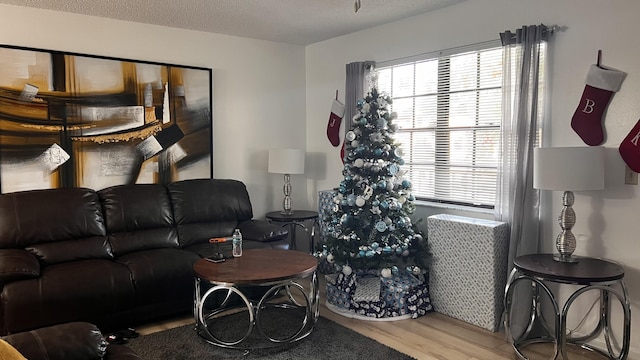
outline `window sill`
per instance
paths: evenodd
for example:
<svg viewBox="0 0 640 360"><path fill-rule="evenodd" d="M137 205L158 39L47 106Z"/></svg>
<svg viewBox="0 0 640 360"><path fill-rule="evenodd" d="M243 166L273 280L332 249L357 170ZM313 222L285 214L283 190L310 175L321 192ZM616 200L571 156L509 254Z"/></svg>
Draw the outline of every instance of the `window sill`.
<svg viewBox="0 0 640 360"><path fill-rule="evenodd" d="M467 206L451 204L435 202L426 201L422 200L417 200L413 203L418 207L437 209L441 209L451 211L456 211L472 213L482 214L483 217L489 216L493 216L494 212L494 209L489 209Z"/></svg>

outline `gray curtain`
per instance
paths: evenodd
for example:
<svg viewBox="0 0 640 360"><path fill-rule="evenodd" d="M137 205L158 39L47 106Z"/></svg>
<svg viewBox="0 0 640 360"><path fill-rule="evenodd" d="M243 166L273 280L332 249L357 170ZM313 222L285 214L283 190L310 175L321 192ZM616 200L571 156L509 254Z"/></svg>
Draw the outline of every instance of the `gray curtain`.
<svg viewBox="0 0 640 360"><path fill-rule="evenodd" d="M503 46L503 67L502 156L499 166L498 187L495 210L496 220L507 222L510 228L508 272L513 268L513 261L517 256L539 252L540 198L538 190L533 188L533 148L540 145L543 119L546 115L544 84L548 83L543 70L548 68L547 64L541 67L542 56L549 56L549 48L544 45L552 33L550 29L543 25L524 26L514 33L507 31L500 34ZM531 308L531 286L515 288L512 298L511 317L511 332L517 339L525 330L530 314L522 310Z"/></svg>
<svg viewBox="0 0 640 360"><path fill-rule="evenodd" d="M509 31L500 34L503 46L503 78L502 156L499 168L498 187L495 211L496 220L507 222L510 226L509 270L514 258L520 255L539 252L539 192L532 187L533 169L533 148L540 145L542 130L542 121L545 113L543 84L549 83L543 79L547 76L542 72L547 66L540 68L542 57L549 55L549 48L543 45L552 34L552 29L543 25L522 26L513 33Z"/></svg>
<svg viewBox="0 0 640 360"><path fill-rule="evenodd" d="M361 62L353 62L346 65L345 103L345 113L342 121L345 123L345 133L353 129L353 123L352 119L357 113L356 103L358 99L363 98L365 94L369 91L367 80L369 74L374 71L375 65L375 61L365 61Z"/></svg>

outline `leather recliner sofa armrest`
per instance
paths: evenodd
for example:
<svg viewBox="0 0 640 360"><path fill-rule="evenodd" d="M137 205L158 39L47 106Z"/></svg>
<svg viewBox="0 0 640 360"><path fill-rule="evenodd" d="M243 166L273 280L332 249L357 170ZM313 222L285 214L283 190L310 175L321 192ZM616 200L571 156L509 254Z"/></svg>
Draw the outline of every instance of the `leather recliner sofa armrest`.
<svg viewBox="0 0 640 360"><path fill-rule="evenodd" d="M285 239L288 235L288 231L286 228L261 220L246 220L248 221L243 221L238 224L238 228L242 232L243 239L264 242L270 242Z"/></svg>
<svg viewBox="0 0 640 360"><path fill-rule="evenodd" d="M95 325L84 322L72 322L43 328L30 331L18 333L6 336L3 339L13 346L25 357L30 360L98 360L103 359L107 351L107 343L104 339L100 331ZM121 359L136 359L131 357L124 357ZM117 359L120 357L115 357L112 359Z"/></svg>
<svg viewBox="0 0 640 360"><path fill-rule="evenodd" d="M40 265L38 260L34 255L27 251L22 249L0 249L0 286L6 283L17 280L32 278L36 278L40 276Z"/></svg>

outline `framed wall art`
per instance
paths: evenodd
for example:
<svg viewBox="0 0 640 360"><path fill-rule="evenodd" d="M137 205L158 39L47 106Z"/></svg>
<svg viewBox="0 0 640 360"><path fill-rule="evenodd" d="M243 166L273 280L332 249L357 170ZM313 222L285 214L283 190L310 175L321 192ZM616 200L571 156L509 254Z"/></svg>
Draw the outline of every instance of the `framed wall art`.
<svg viewBox="0 0 640 360"><path fill-rule="evenodd" d="M166 183L184 179L213 177L212 137L212 69L184 66L12 46L0 46L0 189L2 193L26 190L66 187L85 187L97 190L115 185L138 183Z"/></svg>

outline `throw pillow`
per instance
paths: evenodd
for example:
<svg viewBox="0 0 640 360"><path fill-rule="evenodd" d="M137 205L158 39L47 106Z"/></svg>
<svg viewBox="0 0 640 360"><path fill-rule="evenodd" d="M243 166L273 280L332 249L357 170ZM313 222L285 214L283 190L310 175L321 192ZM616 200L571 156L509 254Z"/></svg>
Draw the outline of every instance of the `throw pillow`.
<svg viewBox="0 0 640 360"><path fill-rule="evenodd" d="M12 346L4 340L0 338L0 360L28 360L23 356Z"/></svg>

